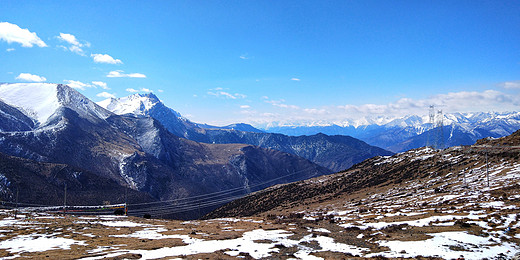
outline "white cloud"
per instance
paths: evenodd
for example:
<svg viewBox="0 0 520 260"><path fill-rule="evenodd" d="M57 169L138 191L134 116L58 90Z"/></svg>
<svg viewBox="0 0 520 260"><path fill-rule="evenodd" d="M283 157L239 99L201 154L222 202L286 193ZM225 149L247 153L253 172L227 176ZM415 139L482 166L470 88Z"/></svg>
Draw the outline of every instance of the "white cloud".
<svg viewBox="0 0 520 260"><path fill-rule="evenodd" d="M292 78L289 80L296 81L300 81L300 79L298 78Z"/></svg>
<svg viewBox="0 0 520 260"><path fill-rule="evenodd" d="M264 100L264 102L268 103L276 107L284 108L299 109L300 107L295 105L291 105L285 104L285 100L281 99L282 100Z"/></svg>
<svg viewBox="0 0 520 260"><path fill-rule="evenodd" d="M27 29L21 29L18 25L5 22L0 22L0 40L6 41L9 44L14 42L21 44L22 47L32 47L35 45L39 47L47 47L46 43L39 38L35 32L31 32Z"/></svg>
<svg viewBox="0 0 520 260"><path fill-rule="evenodd" d="M163 93L165 91L161 89L160 89L156 91L160 92L158 93Z"/></svg>
<svg viewBox="0 0 520 260"><path fill-rule="evenodd" d="M315 107L301 107L289 104L284 99L276 100L271 100L266 97L262 99L273 106L265 113L248 110L241 110L249 113L236 112L248 118L237 119L248 123L260 125L265 125L275 122L282 125L295 125L308 124L317 125L324 124L351 125L356 125L380 122L387 122L389 120L414 114L427 117L429 105L434 105L445 113L468 112L486 112L493 111L497 112L516 111L520 110L520 96L505 93L495 90L488 90L484 91L468 91L454 92L439 94L423 99L401 98L389 103L383 104L367 104L355 105L349 104L343 105Z"/></svg>
<svg viewBox="0 0 520 260"><path fill-rule="evenodd" d="M67 46L59 46L66 50L73 52L82 56L86 56L84 52L83 47L90 47L90 43L89 43L85 41L84 40L82 44L74 35L65 33L60 33L60 34L57 38L62 41L67 43L71 46L65 47Z"/></svg>
<svg viewBox="0 0 520 260"><path fill-rule="evenodd" d="M21 73L15 78L18 80L34 82L44 82L47 80L46 78L41 76L35 75L28 73Z"/></svg>
<svg viewBox="0 0 520 260"><path fill-rule="evenodd" d="M123 62L119 59L115 59L109 55L107 54L91 54L91 58L92 57L94 62L98 63L117 64L122 64Z"/></svg>
<svg viewBox="0 0 520 260"><path fill-rule="evenodd" d="M100 87L106 90L110 89L107 85L107 83L100 81L92 81L92 84L96 86Z"/></svg>
<svg viewBox="0 0 520 260"><path fill-rule="evenodd" d="M60 34L57 38L68 43L72 45L80 45L80 44L76 37L73 35L72 34L60 33Z"/></svg>
<svg viewBox="0 0 520 260"><path fill-rule="evenodd" d="M125 74L124 71L120 70L115 70L117 71L112 71L107 74L107 77L113 77L117 78L121 77L138 78L146 78L146 75L139 73L135 73Z"/></svg>
<svg viewBox="0 0 520 260"><path fill-rule="evenodd" d="M337 106L343 113L353 117L388 116L404 116L410 114L415 114L420 115L425 114L429 106L433 105L446 112L472 112L479 111L483 112L492 111L500 111L515 110L520 107L520 98L494 90L487 90L482 92L472 91L453 92L445 94L439 94L426 99L415 100L410 98L402 98L392 103L384 104L366 104L357 106L351 105Z"/></svg>
<svg viewBox="0 0 520 260"><path fill-rule="evenodd" d="M65 80L63 81L67 83L66 84L72 88L81 90L85 90L87 88L96 88L96 85L86 83L80 82L82 81L69 80Z"/></svg>
<svg viewBox="0 0 520 260"><path fill-rule="evenodd" d="M243 109L248 109L251 107L248 105L241 105L240 108Z"/></svg>
<svg viewBox="0 0 520 260"><path fill-rule="evenodd" d="M15 50L15 48L10 48L6 49L7 52L11 52Z"/></svg>
<svg viewBox="0 0 520 260"><path fill-rule="evenodd" d="M99 87L106 90L110 89L107 85L107 83L100 81L92 81L90 85L90 83L85 83L80 81L72 80L64 80L65 83L69 86L75 89L84 90L87 88L95 88Z"/></svg>
<svg viewBox="0 0 520 260"><path fill-rule="evenodd" d="M238 57L243 60L247 60L251 58L247 56L249 55L246 53L247 54L243 54Z"/></svg>
<svg viewBox="0 0 520 260"><path fill-rule="evenodd" d="M132 93L144 92L147 93L153 93L153 90L146 88L142 88L139 90L132 88L127 88L126 91Z"/></svg>
<svg viewBox="0 0 520 260"><path fill-rule="evenodd" d="M218 87L214 89L209 89L211 90L206 93L208 94L217 97L229 99L242 99L247 97L246 95L238 93L233 94L222 90L224 89L222 88Z"/></svg>
<svg viewBox="0 0 520 260"><path fill-rule="evenodd" d="M100 94L99 92L96 96L98 97L109 98L116 98L115 94L113 94L106 92L102 92Z"/></svg>
<svg viewBox="0 0 520 260"><path fill-rule="evenodd" d="M512 81L510 82L505 82L501 84L504 88L509 89L520 89L520 81Z"/></svg>

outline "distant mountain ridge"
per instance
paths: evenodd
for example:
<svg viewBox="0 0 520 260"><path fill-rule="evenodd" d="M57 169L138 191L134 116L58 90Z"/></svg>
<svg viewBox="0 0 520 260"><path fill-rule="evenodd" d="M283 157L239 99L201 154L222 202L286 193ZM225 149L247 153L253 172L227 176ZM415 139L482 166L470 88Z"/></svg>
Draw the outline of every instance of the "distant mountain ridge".
<svg viewBox="0 0 520 260"><path fill-rule="evenodd" d="M234 124L223 127L210 126L191 122L172 109L167 107L152 93L146 94L135 94L128 97L113 99L108 99L97 103L116 114L132 114L137 116L148 115L158 120L171 132L177 135L194 141L206 143L225 144L237 143L248 144L290 153L304 158L335 171L346 170L354 164L375 156L392 154L391 152L369 145L362 141L348 136L331 136L320 134L309 136L300 136L296 137L280 134L266 133L246 124Z"/></svg>
<svg viewBox="0 0 520 260"><path fill-rule="evenodd" d="M285 125L278 126L275 124L267 126L263 129L268 132L279 133L294 136L321 133L332 135L348 135L362 140L372 145L380 147L395 152L400 152L421 147L427 145L428 135L435 135L438 129L433 130L428 117L422 117L415 115L411 115L405 117L381 120L377 122L373 120L367 124L345 124L345 126L335 125L308 126L304 125ZM455 113L445 114L443 117L444 128L443 133L444 138L443 142L446 147L458 145L469 145L474 143L479 139L487 137L492 137L496 138L506 136L512 133L520 128L520 112L517 111L513 112L505 112L501 113L493 112L486 113L482 112L474 113Z"/></svg>

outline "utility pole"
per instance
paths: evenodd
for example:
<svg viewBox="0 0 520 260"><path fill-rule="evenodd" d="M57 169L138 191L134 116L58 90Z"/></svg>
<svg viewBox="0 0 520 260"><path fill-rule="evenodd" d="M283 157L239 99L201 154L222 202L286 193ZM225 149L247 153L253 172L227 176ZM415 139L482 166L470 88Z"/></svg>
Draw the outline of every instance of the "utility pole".
<svg viewBox="0 0 520 260"><path fill-rule="evenodd" d="M67 196L67 185L65 182L64 191L64 205L63 209L64 211L64 215L66 214Z"/></svg>
<svg viewBox="0 0 520 260"><path fill-rule="evenodd" d="M127 205L128 191L128 187L125 187L125 207L124 205L125 216L128 216L128 209Z"/></svg>
<svg viewBox="0 0 520 260"><path fill-rule="evenodd" d="M488 156L488 152L486 148L486 168L487 184L488 188L490 187L489 176L489 171Z"/></svg>
<svg viewBox="0 0 520 260"><path fill-rule="evenodd" d="M17 184L16 198L15 213L14 218L17 219L18 209L19 193L19 187Z"/></svg>

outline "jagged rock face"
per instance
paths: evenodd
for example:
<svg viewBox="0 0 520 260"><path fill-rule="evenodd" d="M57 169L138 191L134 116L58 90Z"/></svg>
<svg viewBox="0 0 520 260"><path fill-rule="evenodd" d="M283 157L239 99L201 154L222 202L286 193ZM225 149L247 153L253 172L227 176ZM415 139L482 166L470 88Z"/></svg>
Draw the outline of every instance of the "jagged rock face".
<svg viewBox="0 0 520 260"><path fill-rule="evenodd" d="M17 86L0 85L0 94L4 93L14 103L27 106L23 111L17 108L3 109L24 120L36 120L37 124L24 131L0 131L0 152L41 162L59 163L91 172L103 178L112 180L112 184L120 188L126 186L134 190L148 194L156 200L167 200L183 198L242 187L231 195L237 196L272 185L330 173L328 169L316 165L305 159L285 153L243 144L205 144L181 138L173 134L155 119L149 116L133 115L119 116L103 109L69 87L61 85L45 84L31 87L42 87L37 93L47 101L45 113L38 113L38 104L27 105L28 101L6 94L5 90L13 88L18 91ZM197 213L181 215L185 218L191 218L207 212L219 204L212 203L210 208L201 208ZM22 84L21 89L30 87Z"/></svg>
<svg viewBox="0 0 520 260"><path fill-rule="evenodd" d="M184 118L178 113L167 107L153 94L136 94L125 98L117 99L111 99L100 102L102 106L118 114L148 115L156 119L172 133L178 136L199 142L220 144L243 143L281 151L293 154L307 159L333 171L346 170L354 164L375 156L393 154L385 150L371 146L359 140L346 136L329 136L321 134L310 136L300 136L296 137L263 132L249 125L243 124L235 124L223 127L195 124Z"/></svg>

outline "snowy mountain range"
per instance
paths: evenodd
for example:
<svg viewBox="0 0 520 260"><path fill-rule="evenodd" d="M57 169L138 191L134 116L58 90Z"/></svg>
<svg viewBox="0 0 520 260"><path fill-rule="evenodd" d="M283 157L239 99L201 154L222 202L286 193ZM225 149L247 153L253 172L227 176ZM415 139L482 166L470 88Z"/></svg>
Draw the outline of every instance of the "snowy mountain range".
<svg viewBox="0 0 520 260"><path fill-rule="evenodd" d="M335 171L347 169L353 165L366 159L379 155L388 155L392 153L377 147L369 145L364 142L349 136L330 136L322 134L317 134L310 136L289 136L281 134L264 132L246 124L233 124L228 126L220 127L194 123L183 117L177 112L166 106L153 93L147 94L135 94L128 97L108 99L97 103L101 106L114 113L122 115L129 114L136 116L149 116L155 118L171 132L178 136L199 142L211 144L248 144L289 153L305 158L317 164Z"/></svg>
<svg viewBox="0 0 520 260"><path fill-rule="evenodd" d="M279 126L275 124L268 126L262 130L270 132L280 133L290 135L309 135L318 133L322 133L330 135L348 135L362 140L372 145L380 147L395 152L401 152L427 145L428 141L437 137L442 139L441 143L445 147L449 147L459 145L469 145L474 143L479 139L487 137L491 137L496 138L506 136L520 129L520 112L505 112L501 113L493 112L479 112L475 113L453 113L442 115L443 127L442 132L431 124L428 116L422 116L413 115L397 118L387 118L379 120L375 120L368 124L346 124L343 126L333 124L316 126L317 125L283 125ZM441 120L437 118L437 123Z"/></svg>
<svg viewBox="0 0 520 260"><path fill-rule="evenodd" d="M351 136L374 146L383 148L393 152L401 152L432 144L432 139L439 139L439 146L448 147L459 145L471 145L481 138L490 137L496 138L509 135L520 128L520 112L502 112L451 113L442 115L443 130L434 127L440 120L439 116L435 118L433 127L428 115L423 116L413 115L401 117L382 117L374 119L366 119L354 121L347 121L339 125L324 123L299 124L287 125L274 123L264 126L261 130L246 124L238 124L220 127L194 123L183 117L177 112L167 107L153 94L135 94L128 97L116 99L108 99L98 104L117 114L131 113L135 115L148 115L157 119L171 131L178 135L195 141L211 143L247 143L269 148L279 149L284 146L261 141L266 139L267 133L275 133L304 139L303 135L313 135L317 134ZM330 164L318 162L311 157L295 153L329 168ZM290 152L295 149L286 149L283 151ZM278 139L290 138L281 136L275 139ZM333 168L333 170L341 170L345 168ZM222 130L239 130L237 131L220 131ZM246 132L253 132L257 134L251 134Z"/></svg>

